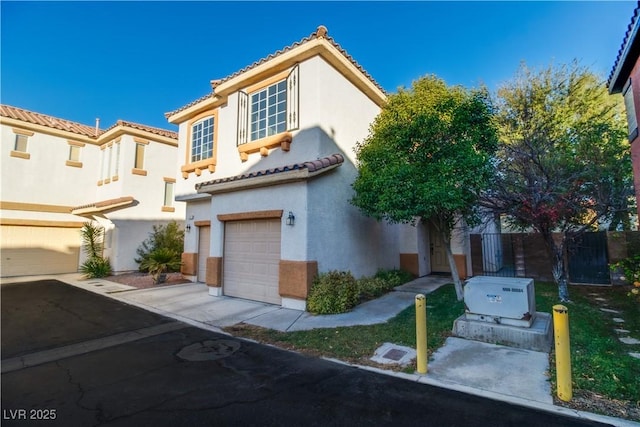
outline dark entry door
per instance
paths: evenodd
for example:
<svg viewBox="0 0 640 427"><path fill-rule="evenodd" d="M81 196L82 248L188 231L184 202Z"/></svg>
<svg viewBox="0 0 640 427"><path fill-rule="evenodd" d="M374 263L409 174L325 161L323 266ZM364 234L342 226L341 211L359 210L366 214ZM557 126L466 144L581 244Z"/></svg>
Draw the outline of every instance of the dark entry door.
<svg viewBox="0 0 640 427"><path fill-rule="evenodd" d="M569 266L569 278L571 283L594 284L610 284L606 236L606 232L591 232L582 235L569 244L568 252Z"/></svg>

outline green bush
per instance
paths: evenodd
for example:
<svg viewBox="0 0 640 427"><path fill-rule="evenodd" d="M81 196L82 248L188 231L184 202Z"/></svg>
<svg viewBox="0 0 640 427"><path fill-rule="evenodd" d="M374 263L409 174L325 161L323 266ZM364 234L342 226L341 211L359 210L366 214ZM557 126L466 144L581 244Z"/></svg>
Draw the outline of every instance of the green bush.
<svg viewBox="0 0 640 427"><path fill-rule="evenodd" d="M382 279L390 283L391 288L401 285L408 282L412 280L413 278L412 274L403 270L396 269L392 270L379 270L374 277Z"/></svg>
<svg viewBox="0 0 640 427"><path fill-rule="evenodd" d="M396 286L389 281L379 277L366 277L359 280L358 283L359 291L361 299L366 300L374 299L379 297L392 290Z"/></svg>
<svg viewBox="0 0 640 427"><path fill-rule="evenodd" d="M153 230L145 241L138 247L137 252L138 257L134 261L139 264L139 270L142 272L149 272L147 265L151 253L159 249L165 249L172 252L174 256L173 262L167 272L176 272L180 270L181 259L181 255L183 251L184 243L184 230L180 228L176 221L172 221L165 225L154 225Z"/></svg>
<svg viewBox="0 0 640 427"><path fill-rule="evenodd" d="M180 256L169 249L165 248L159 248L150 253L148 257L140 265L140 269L144 269L152 275L154 284L163 283L166 277L166 272L179 270L181 265Z"/></svg>
<svg viewBox="0 0 640 427"><path fill-rule="evenodd" d="M101 256L96 256L88 259L80 266L80 272L84 274L86 278L99 278L106 277L110 275L112 270L109 259Z"/></svg>
<svg viewBox="0 0 640 427"><path fill-rule="evenodd" d="M307 301L307 310L312 313L317 314L333 314L347 312L359 302L359 290L357 282L350 272L331 271L327 273L321 273L315 278L309 293Z"/></svg>

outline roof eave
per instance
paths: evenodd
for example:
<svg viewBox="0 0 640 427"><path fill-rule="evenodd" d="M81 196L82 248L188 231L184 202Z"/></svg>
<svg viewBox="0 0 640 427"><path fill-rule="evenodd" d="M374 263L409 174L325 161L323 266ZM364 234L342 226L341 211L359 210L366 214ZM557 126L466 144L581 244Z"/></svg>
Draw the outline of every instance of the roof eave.
<svg viewBox="0 0 640 427"><path fill-rule="evenodd" d="M342 162L313 171L306 168L255 177L245 179L241 179L225 182L204 185L197 189L198 193L218 194L259 188L264 187L291 183L306 180L316 176L330 171L342 165Z"/></svg>
<svg viewBox="0 0 640 427"><path fill-rule="evenodd" d="M202 112L212 109L226 102L226 97L219 96L218 94L212 94L211 96L183 110L178 111L174 113L168 113L167 118L168 122L174 124L179 124Z"/></svg>
<svg viewBox="0 0 640 427"><path fill-rule="evenodd" d="M259 82L271 75L286 70L303 61L319 55L335 68L379 106L383 105L386 101L386 95L332 44L324 38L317 38L304 43L257 66L237 76L216 85L216 94L225 97L243 88Z"/></svg>
<svg viewBox="0 0 640 427"><path fill-rule="evenodd" d="M161 135L156 134L152 132L139 129L124 125L118 125L113 127L102 134L98 137L98 143L101 144L124 134L135 136L159 142L173 146L178 146L178 141L176 139Z"/></svg>
<svg viewBox="0 0 640 427"><path fill-rule="evenodd" d="M636 19L632 29L628 36L627 41L616 63L608 83L609 90L609 94L620 93L624 87L640 55L640 41L636 38L640 21L640 20Z"/></svg>

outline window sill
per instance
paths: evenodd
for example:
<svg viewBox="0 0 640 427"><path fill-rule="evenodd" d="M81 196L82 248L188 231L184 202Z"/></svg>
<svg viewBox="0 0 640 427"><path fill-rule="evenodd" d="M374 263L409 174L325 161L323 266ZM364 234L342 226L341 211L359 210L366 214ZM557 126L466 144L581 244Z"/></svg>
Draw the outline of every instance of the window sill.
<svg viewBox="0 0 640 427"><path fill-rule="evenodd" d="M25 159L30 159L30 153L23 152L19 151L13 151L13 149L10 153L10 156L13 157Z"/></svg>
<svg viewBox="0 0 640 427"><path fill-rule="evenodd" d="M67 160L65 164L66 164L66 166L81 168L83 167L83 163L82 162Z"/></svg>
<svg viewBox="0 0 640 427"><path fill-rule="evenodd" d="M142 169L134 168L133 168L131 172L132 174L137 175L143 176L147 176L147 171Z"/></svg>
<svg viewBox="0 0 640 427"><path fill-rule="evenodd" d="M200 176L203 170L207 170L211 173L215 172L216 161L215 156L207 159L181 166L182 175L184 179L188 179L189 173L194 173L198 176Z"/></svg>
<svg viewBox="0 0 640 427"><path fill-rule="evenodd" d="M161 212L175 212L175 207L165 206L163 206L161 210L163 211Z"/></svg>
<svg viewBox="0 0 640 427"><path fill-rule="evenodd" d="M268 150L274 148L280 147L284 151L289 151L292 140L292 136L291 132L284 132L279 134L267 137L238 146L238 151L243 162L248 160L248 155L253 153L260 152L263 157L268 156Z"/></svg>

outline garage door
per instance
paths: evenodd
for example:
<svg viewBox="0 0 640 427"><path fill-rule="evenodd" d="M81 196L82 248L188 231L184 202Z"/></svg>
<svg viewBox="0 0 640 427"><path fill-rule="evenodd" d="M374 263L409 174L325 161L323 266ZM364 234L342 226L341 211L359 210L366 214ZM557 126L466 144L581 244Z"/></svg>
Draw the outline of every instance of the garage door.
<svg viewBox="0 0 640 427"><path fill-rule="evenodd" d="M79 256L81 243L79 229L71 228L23 226L3 225L0 230L1 268L1 277L47 274L73 273L78 271Z"/></svg>
<svg viewBox="0 0 640 427"><path fill-rule="evenodd" d="M197 280L202 283L206 283L206 261L209 256L210 248L210 226L198 226L199 233L198 250L198 265Z"/></svg>
<svg viewBox="0 0 640 427"><path fill-rule="evenodd" d="M277 304L281 304L281 298L278 291L281 230L281 223L279 219L263 220L231 221L225 223L224 270L223 291L226 295Z"/></svg>

